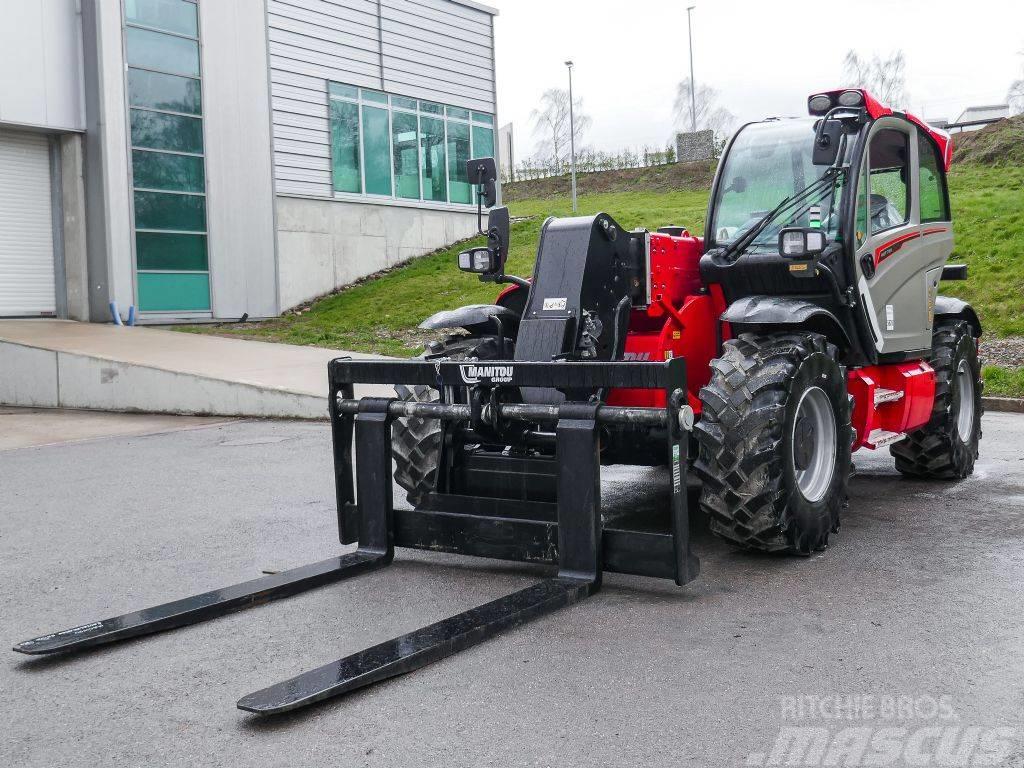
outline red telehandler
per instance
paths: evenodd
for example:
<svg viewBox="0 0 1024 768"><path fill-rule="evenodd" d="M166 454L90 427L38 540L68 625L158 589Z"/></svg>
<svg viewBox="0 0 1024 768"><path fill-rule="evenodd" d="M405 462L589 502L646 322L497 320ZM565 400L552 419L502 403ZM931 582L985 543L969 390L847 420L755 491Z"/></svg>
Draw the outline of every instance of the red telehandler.
<svg viewBox="0 0 1024 768"><path fill-rule="evenodd" d="M557 566L557 574L521 591L248 695L237 706L262 715L290 711L423 666L598 591L605 570L689 583L700 571L690 544L687 469L692 465L700 482L700 504L716 534L743 548L805 555L823 549L839 527L855 450L889 447L899 472L916 477L956 480L972 474L981 434L980 321L970 305L938 294L941 279L964 279L966 268L945 265L954 245L946 179L952 149L949 137L913 116L890 110L861 89L820 92L808 100L809 118L755 122L742 127L727 145L713 184L703 240L681 227L627 232L607 215L547 220L543 226L532 280L505 275L510 221L507 208L496 208L496 171L493 159L468 162L482 205L490 208L486 245L460 254L459 268L508 286L493 305L470 306L432 316L422 327L459 331L415 361L332 361L328 370L340 542L359 545L354 552L302 568L23 642L14 649L28 655L68 652L193 623L387 566L398 546ZM600 468L607 464L668 466L670 478L664 517L636 530L602 518ZM353 398L356 383L396 385L397 398ZM411 507L393 505L392 466Z"/></svg>

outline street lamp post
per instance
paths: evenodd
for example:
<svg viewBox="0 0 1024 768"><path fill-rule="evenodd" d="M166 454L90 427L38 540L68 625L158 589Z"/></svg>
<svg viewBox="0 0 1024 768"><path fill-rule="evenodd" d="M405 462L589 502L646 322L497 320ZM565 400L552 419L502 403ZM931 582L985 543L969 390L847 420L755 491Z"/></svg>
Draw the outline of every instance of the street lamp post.
<svg viewBox="0 0 1024 768"><path fill-rule="evenodd" d="M577 181L576 162L575 139L574 102L572 76L574 63L570 60L565 62L569 73L569 97L570 119L571 173L572 201L572 210L575 214L578 210L577 203Z"/></svg>
<svg viewBox="0 0 1024 768"><path fill-rule="evenodd" d="M690 67L690 88L691 110L691 132L696 133L695 102L695 87L693 57L692 28L692 11L697 6L694 5L687 7Z"/></svg>

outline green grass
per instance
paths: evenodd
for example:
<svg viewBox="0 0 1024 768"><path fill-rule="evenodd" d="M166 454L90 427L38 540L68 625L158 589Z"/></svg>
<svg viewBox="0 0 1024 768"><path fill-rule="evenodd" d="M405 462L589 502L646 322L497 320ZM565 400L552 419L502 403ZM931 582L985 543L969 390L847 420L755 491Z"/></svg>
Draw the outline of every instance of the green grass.
<svg viewBox="0 0 1024 768"><path fill-rule="evenodd" d="M426 335L415 328L424 318L438 311L470 303L491 303L499 289L458 270L454 262L463 244L423 257L378 278L351 287L319 301L300 313L258 324L188 327L184 330L408 357L419 353ZM992 167L955 165L950 182L957 243L955 260L969 264L969 280L944 285L943 291L971 302L979 312L987 332L999 336L1024 334L1024 167ZM646 192L630 191L582 196L579 205L581 215L607 211L625 228L645 227L652 229L669 224L685 225L696 234L702 234L707 198L707 191ZM529 217L513 224L508 272L527 276L532 270L540 227L547 215L570 216L570 204L563 198L521 200L510 204L513 217Z"/></svg>
<svg viewBox="0 0 1024 768"><path fill-rule="evenodd" d="M985 394L989 396L998 396L1024 398L1024 368L1005 368L997 366L985 366L983 373L985 384Z"/></svg>

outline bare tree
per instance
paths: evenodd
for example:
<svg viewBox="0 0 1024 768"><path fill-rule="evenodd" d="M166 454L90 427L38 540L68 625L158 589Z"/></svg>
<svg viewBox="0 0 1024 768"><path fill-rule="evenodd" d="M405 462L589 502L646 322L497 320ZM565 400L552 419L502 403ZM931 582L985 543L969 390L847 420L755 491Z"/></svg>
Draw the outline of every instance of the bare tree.
<svg viewBox="0 0 1024 768"><path fill-rule="evenodd" d="M1024 76L1014 81L1010 87L1007 96L1007 101L1011 115L1016 115L1024 113ZM1022 76L1024 73L1024 63L1022 63ZM1022 57L1024 57L1024 50L1019 52Z"/></svg>
<svg viewBox="0 0 1024 768"><path fill-rule="evenodd" d="M696 130L712 130L717 140L729 131L735 120L734 114L717 104L719 95L716 89L706 85L699 85L696 89L694 96ZM692 83L690 78L686 78L677 85L674 107L675 122L677 129L688 132L691 128L691 95Z"/></svg>
<svg viewBox="0 0 1024 768"><path fill-rule="evenodd" d="M906 59L902 50L897 50L885 59L875 55L869 60L861 57L853 50L849 50L844 59L843 66L843 76L847 87L864 88L883 104L902 109L909 103L909 95L906 89Z"/></svg>
<svg viewBox="0 0 1024 768"><path fill-rule="evenodd" d="M536 150L537 158L561 168L570 158L570 119L569 94L567 90L554 88L545 91L541 98L540 107L532 111L533 133L538 142ZM592 119L584 113L582 99L577 96L573 104L577 154L583 149L583 136L592 124Z"/></svg>

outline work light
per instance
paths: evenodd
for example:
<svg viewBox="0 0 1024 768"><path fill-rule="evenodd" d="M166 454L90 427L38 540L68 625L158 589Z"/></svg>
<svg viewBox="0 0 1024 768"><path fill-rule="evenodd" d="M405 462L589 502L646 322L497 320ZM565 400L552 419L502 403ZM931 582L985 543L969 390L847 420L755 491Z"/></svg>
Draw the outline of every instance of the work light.
<svg viewBox="0 0 1024 768"><path fill-rule="evenodd" d="M840 106L849 107L855 107L862 106L864 102L864 98L862 92L858 90L848 90L841 93L838 98L838 102Z"/></svg>

